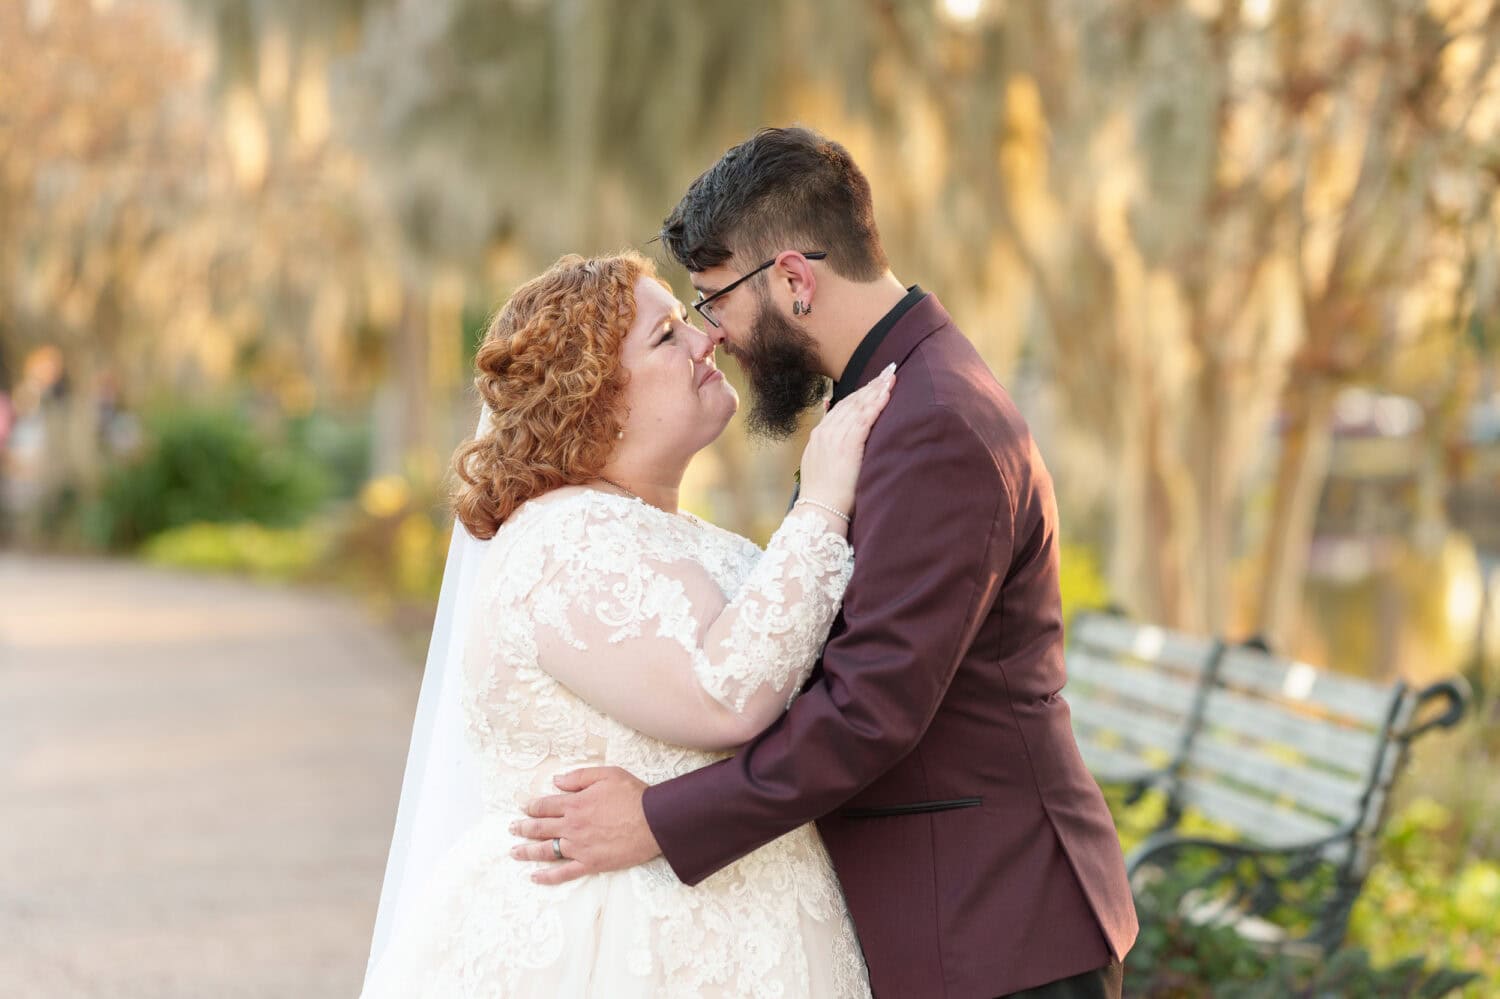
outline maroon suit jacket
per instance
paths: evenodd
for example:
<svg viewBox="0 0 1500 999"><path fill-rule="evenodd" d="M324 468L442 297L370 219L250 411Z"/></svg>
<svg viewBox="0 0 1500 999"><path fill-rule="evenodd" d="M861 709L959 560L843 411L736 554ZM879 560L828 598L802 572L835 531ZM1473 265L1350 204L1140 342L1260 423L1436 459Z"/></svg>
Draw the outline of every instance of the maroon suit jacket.
<svg viewBox="0 0 1500 999"><path fill-rule="evenodd" d="M838 873L878 997L992 997L1096 969L1124 956L1138 929L1113 820L1075 745L1066 700L1056 509L1051 479L1016 406L931 294L900 316L858 378L867 382L891 361L899 363L897 384L867 443L850 533L856 568L819 664L791 710L736 756L646 790L646 819L680 880L691 885L789 830L815 818Z"/></svg>

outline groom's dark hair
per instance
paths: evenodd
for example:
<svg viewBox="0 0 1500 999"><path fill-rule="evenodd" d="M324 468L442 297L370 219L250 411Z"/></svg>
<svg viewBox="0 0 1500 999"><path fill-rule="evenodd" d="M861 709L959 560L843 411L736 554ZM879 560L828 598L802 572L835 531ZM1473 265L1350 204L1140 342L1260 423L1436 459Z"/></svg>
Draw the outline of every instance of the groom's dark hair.
<svg viewBox="0 0 1500 999"><path fill-rule="evenodd" d="M875 280L889 266L876 227L869 183L844 146L803 127L767 128L727 151L714 165L696 179L664 223L659 236L670 254L687 269L698 272L738 256L748 268L787 249L803 252L827 251L827 264L840 276L859 281Z"/></svg>

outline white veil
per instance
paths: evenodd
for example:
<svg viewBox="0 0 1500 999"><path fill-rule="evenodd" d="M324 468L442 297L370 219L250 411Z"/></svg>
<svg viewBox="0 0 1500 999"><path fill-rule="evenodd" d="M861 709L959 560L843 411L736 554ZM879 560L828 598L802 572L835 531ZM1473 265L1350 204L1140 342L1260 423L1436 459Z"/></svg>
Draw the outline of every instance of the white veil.
<svg viewBox="0 0 1500 999"><path fill-rule="evenodd" d="M374 926L365 982L411 911L438 862L481 813L481 794L477 764L463 734L459 697L462 684L462 656L472 614L475 575L489 542L476 540L456 517L413 723L412 735L389 855ZM475 437L485 434L492 424L488 406L484 404Z"/></svg>

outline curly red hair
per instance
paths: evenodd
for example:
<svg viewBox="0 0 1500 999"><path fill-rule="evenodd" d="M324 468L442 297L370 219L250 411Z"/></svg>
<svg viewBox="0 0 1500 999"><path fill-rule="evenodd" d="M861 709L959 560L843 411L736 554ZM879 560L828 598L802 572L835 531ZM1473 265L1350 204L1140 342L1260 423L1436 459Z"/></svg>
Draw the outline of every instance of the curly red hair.
<svg viewBox="0 0 1500 999"><path fill-rule="evenodd" d="M601 257L563 256L544 273L520 287L493 319L476 356L476 387L494 422L485 434L463 443L454 454L453 468L459 480L451 495L455 514L475 538L487 540L524 501L564 485L584 483L597 476L611 455L621 426L620 398L629 376L621 362L621 346L636 316L634 287L640 276L656 277L651 261L636 252Z"/></svg>

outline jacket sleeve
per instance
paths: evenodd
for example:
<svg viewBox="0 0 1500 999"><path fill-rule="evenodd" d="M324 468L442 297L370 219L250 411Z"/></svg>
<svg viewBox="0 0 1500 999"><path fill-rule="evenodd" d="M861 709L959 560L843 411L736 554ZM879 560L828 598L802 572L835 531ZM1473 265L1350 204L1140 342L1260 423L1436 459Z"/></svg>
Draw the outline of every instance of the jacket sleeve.
<svg viewBox="0 0 1500 999"><path fill-rule="evenodd" d="M844 601L845 628L824 650L822 674L775 723L736 756L648 789L644 801L647 820L668 861L683 883L694 884L773 839L835 809L886 772L915 747L935 715L961 659L999 591L1013 544L1014 503L994 456L958 413L935 403L896 415L888 410L871 435L861 472L850 539L859 555Z"/></svg>

